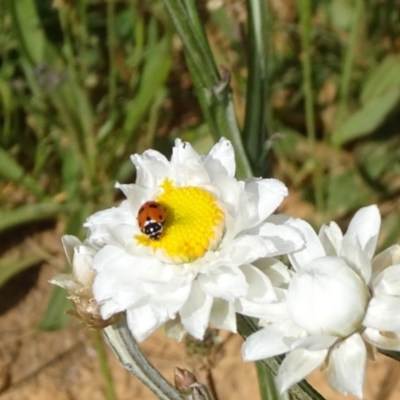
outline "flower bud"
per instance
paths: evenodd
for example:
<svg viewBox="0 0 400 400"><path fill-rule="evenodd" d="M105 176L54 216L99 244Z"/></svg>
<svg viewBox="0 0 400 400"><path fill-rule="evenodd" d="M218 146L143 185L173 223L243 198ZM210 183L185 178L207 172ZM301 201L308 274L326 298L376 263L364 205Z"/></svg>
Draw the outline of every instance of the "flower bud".
<svg viewBox="0 0 400 400"><path fill-rule="evenodd" d="M338 257L322 257L312 261L300 270L293 278L290 284L287 300L289 313L297 325L313 335L329 335L345 337L359 329L363 320L370 295L368 288L361 277L352 269L348 266L344 260Z"/></svg>

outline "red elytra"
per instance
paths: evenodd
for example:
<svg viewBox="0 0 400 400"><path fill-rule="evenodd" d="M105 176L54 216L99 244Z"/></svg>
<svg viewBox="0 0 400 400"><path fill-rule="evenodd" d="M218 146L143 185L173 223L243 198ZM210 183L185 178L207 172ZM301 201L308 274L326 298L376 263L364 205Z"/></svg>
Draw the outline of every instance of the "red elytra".
<svg viewBox="0 0 400 400"><path fill-rule="evenodd" d="M139 210L137 217L138 223L140 228L143 233L147 235L152 239L158 239L162 232L166 216L166 210L162 205L155 201L148 201L143 204Z"/></svg>

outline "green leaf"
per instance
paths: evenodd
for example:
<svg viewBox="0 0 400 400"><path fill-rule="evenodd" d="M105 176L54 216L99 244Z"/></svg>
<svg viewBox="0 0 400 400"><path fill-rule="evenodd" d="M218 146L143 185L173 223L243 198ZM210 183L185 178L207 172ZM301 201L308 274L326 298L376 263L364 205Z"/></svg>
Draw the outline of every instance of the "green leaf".
<svg viewBox="0 0 400 400"><path fill-rule="evenodd" d="M0 212L0 233L9 228L23 224L46 219L53 217L61 213L70 210L66 205L47 203L43 203L41 204L35 204L27 205L20 207L16 209L5 212Z"/></svg>
<svg viewBox="0 0 400 400"><path fill-rule="evenodd" d="M370 99L379 98L392 89L400 86L400 57L398 56L390 55L383 60L370 74L367 78L362 90L361 97L362 103L367 104Z"/></svg>
<svg viewBox="0 0 400 400"><path fill-rule="evenodd" d="M373 189L379 191L379 195L384 197L396 195L400 188L400 138L396 131L393 131L392 137L387 137L386 141L378 137L372 141L365 141L357 145L355 149L355 159L358 167L362 175ZM394 129L398 128L393 126Z"/></svg>
<svg viewBox="0 0 400 400"><path fill-rule="evenodd" d="M46 53L48 45L36 8L35 0L9 0L10 7L13 19L13 26L19 39L21 49L32 65L37 65L46 61Z"/></svg>
<svg viewBox="0 0 400 400"><path fill-rule="evenodd" d="M331 175L329 180L325 181L329 185L328 190L328 198L327 209L331 216L331 218L336 218L337 216L345 214L353 210L366 204L370 201L371 197L369 190L355 169L347 169L340 173Z"/></svg>
<svg viewBox="0 0 400 400"><path fill-rule="evenodd" d="M61 155L62 159L62 175L63 189L67 194L69 201L79 201L81 197L80 185L81 177L81 173L78 154L71 149L64 149Z"/></svg>
<svg viewBox="0 0 400 400"><path fill-rule="evenodd" d="M242 141L241 135L236 118L229 81L229 71L224 70L221 77L217 70L215 61L211 51L203 25L199 16L195 1L162 0L184 45L187 64L192 77L203 113L215 139L224 136L231 141L234 148L237 166L237 177L242 178L252 176L252 171Z"/></svg>
<svg viewBox="0 0 400 400"><path fill-rule="evenodd" d="M333 142L337 145L341 145L349 141L368 135L378 128L383 122L387 116L394 108L398 103L400 99L400 87L393 87L391 90L383 94L378 97L372 98L360 109L350 116L342 125L333 136Z"/></svg>
<svg viewBox="0 0 400 400"><path fill-rule="evenodd" d="M42 257L35 255L30 256L26 256L22 257L21 256L15 257L10 257L3 259L0 263L0 287L6 283L10 279L14 276L28 268L32 267L39 264L43 259Z"/></svg>
<svg viewBox="0 0 400 400"><path fill-rule="evenodd" d="M3 112L8 113L12 110L14 101L11 87L10 82L9 82L1 77L0 78L0 103L3 107Z"/></svg>
<svg viewBox="0 0 400 400"><path fill-rule="evenodd" d="M282 398L279 394L275 384L274 377L265 365L264 363L260 362L256 362L256 366L261 398L263 400L279 400Z"/></svg>
<svg viewBox="0 0 400 400"><path fill-rule="evenodd" d="M59 287L55 287L53 291L46 310L40 323L39 329L45 331L53 331L58 330L68 325L70 318L66 315L66 311L70 308L70 301L67 299L66 290ZM68 270L66 268L65 272Z"/></svg>
<svg viewBox="0 0 400 400"><path fill-rule="evenodd" d="M139 123L144 117L148 110L155 96L161 87L163 86L170 71L172 63L170 52L171 40L171 35L167 35L155 46L151 50L147 56L147 60L143 68L139 90L132 100L126 105L127 113L127 117L124 124L125 140L129 140L132 136Z"/></svg>
<svg viewBox="0 0 400 400"><path fill-rule="evenodd" d="M3 178L8 180L22 185L28 190L39 197L41 197L44 195L43 191L34 179L12 158L7 151L0 147L0 174Z"/></svg>
<svg viewBox="0 0 400 400"><path fill-rule="evenodd" d="M246 105L245 120L243 132L243 138L244 144L255 174L264 176L266 172L266 163L261 159L267 136L267 123L266 118L267 114L268 86L268 67L267 63L268 53L268 9L266 0L249 0L249 45L248 78L246 97Z"/></svg>

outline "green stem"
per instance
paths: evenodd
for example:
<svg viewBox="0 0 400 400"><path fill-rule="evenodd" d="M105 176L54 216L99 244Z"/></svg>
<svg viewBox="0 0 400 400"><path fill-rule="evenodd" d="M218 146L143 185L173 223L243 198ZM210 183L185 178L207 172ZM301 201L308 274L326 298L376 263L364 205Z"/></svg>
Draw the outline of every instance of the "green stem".
<svg viewBox="0 0 400 400"><path fill-rule="evenodd" d="M198 23L192 23L197 20L195 8L195 3L191 0L164 0L164 4L181 39L185 47L187 56L193 64L203 85L210 89L219 82L219 74L209 49L204 30Z"/></svg>
<svg viewBox="0 0 400 400"><path fill-rule="evenodd" d="M215 139L225 136L231 141L234 146L237 166L237 177L242 178L251 176L252 172L243 144L234 109L229 81L229 72L225 70L220 77L202 24L194 0L163 0L166 8L179 35L184 45L188 67L192 77L203 113L210 127Z"/></svg>
<svg viewBox="0 0 400 400"><path fill-rule="evenodd" d="M155 369L143 355L128 328L125 315L119 322L104 329L104 334L107 344L111 347L119 361L128 371L139 379L161 400L182 400L183 398L173 386Z"/></svg>
<svg viewBox="0 0 400 400"><path fill-rule="evenodd" d="M299 0L300 25L301 35L302 55L301 59L302 63L303 77L303 90L305 98L305 107L307 131L310 153L313 158L313 177L314 193L317 210L321 212L324 208L323 201L323 194L321 170L318 159L316 149L316 141L315 118L312 79L311 54L311 0Z"/></svg>
<svg viewBox="0 0 400 400"><path fill-rule="evenodd" d="M107 400L118 400L116 393L112 375L107 359L107 355L105 350L104 343L99 332L100 331L94 331L92 336L94 341L100 365L101 371L105 379L106 385L106 396Z"/></svg>
<svg viewBox="0 0 400 400"><path fill-rule="evenodd" d="M115 106L116 91L117 83L117 74L115 58L115 48L116 44L115 31L115 0L107 0L107 39L109 63L108 100L110 113Z"/></svg>
<svg viewBox="0 0 400 400"><path fill-rule="evenodd" d="M357 43L359 30L362 19L363 11L363 0L356 0L355 9L353 15L350 38L347 48L347 51L343 63L342 79L341 79L339 92L340 94L338 111L336 121L336 128L339 128L345 116L345 111L347 106L351 79L355 60L355 56Z"/></svg>
<svg viewBox="0 0 400 400"><path fill-rule="evenodd" d="M262 157L263 151L267 137L267 122L268 80L267 58L268 52L268 5L266 0L248 0L249 6L249 36L248 40L250 48L249 52L248 71L248 78L246 100L246 108L243 138L254 172L262 175L266 175L266 163L264 163Z"/></svg>
<svg viewBox="0 0 400 400"><path fill-rule="evenodd" d="M281 398L277 390L273 376L269 370L264 363L260 362L256 362L256 366L260 391L261 399L264 400L280 400Z"/></svg>

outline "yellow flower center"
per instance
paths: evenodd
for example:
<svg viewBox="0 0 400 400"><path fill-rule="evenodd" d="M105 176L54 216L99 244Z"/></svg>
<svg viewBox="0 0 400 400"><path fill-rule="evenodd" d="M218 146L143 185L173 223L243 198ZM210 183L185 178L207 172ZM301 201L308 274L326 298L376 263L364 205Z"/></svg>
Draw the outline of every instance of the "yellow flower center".
<svg viewBox="0 0 400 400"><path fill-rule="evenodd" d="M159 186L163 189L163 193L154 200L166 208L166 218L162 234L159 239L155 240L146 235L142 234L135 237L139 244L151 247L155 250L161 249L177 263L190 262L205 255L206 251L215 249L220 241L223 234L224 220L224 213L218 205L215 196L206 190L196 186L175 187L170 180L166 180Z"/></svg>

